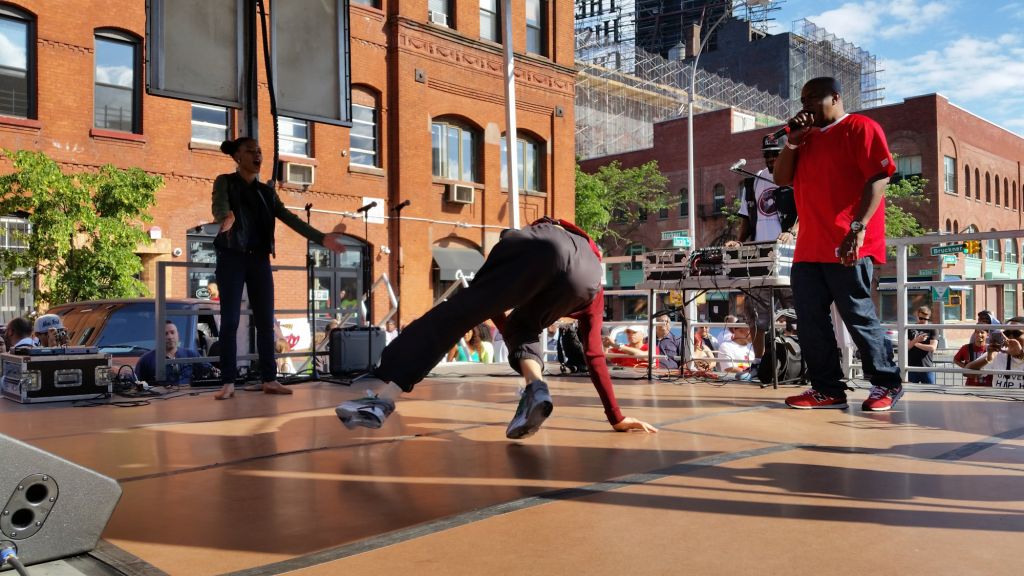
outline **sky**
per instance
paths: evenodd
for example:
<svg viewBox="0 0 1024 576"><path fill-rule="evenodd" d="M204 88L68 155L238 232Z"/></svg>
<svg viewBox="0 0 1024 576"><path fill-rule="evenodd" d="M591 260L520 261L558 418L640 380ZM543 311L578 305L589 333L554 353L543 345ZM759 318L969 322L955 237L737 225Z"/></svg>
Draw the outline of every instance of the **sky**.
<svg viewBox="0 0 1024 576"><path fill-rule="evenodd" d="M1024 0L1003 1L993 0L782 0L777 11L773 12L770 33L792 31L792 22L803 17L875 55L879 63L881 85L885 87L885 103L897 103L910 96L939 93L967 111L1024 136L1024 30Z"/></svg>

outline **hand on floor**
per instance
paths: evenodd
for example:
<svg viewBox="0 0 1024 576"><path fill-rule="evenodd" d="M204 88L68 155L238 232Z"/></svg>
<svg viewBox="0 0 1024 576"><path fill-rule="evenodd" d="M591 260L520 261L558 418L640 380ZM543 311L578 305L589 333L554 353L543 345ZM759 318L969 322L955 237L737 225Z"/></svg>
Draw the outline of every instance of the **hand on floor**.
<svg viewBox="0 0 1024 576"><path fill-rule="evenodd" d="M656 433L659 431L654 426L646 422L630 417L626 417L618 423L613 425L614 429L619 432L628 432L634 430L650 433Z"/></svg>

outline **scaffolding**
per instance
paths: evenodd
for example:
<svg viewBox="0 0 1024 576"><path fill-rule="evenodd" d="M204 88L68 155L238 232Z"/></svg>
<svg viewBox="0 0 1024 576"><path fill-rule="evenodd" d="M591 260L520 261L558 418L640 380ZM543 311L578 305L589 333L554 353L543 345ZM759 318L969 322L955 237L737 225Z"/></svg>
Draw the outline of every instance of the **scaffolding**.
<svg viewBox="0 0 1024 576"><path fill-rule="evenodd" d="M791 36L792 70L790 76L790 93L795 94L789 110L793 115L801 109L797 96L806 81L818 76L830 76L839 79L844 89L844 103L847 110L853 111L880 106L884 99L884 88L878 83L879 70L876 57L865 50L835 35L805 19L793 21L793 32Z"/></svg>

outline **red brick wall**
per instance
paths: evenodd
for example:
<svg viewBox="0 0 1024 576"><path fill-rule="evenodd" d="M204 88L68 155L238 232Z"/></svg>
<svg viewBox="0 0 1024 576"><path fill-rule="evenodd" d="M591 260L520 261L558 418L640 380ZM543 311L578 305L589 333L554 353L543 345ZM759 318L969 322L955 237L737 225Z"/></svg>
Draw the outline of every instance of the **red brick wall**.
<svg viewBox="0 0 1024 576"><path fill-rule="evenodd" d="M402 323L408 322L431 307L431 247L451 237L468 246L489 248L509 220L500 178L500 135L505 131L502 46L479 40L478 5L459 1L454 30L426 24L427 0L384 0L379 10L354 4L351 8L352 83L375 93L379 99L379 170L348 166L349 129L316 123L311 134L317 181L308 190L286 185L278 189L284 204L297 208L311 202L318 211L353 212L368 197L385 198L388 208L406 199L413 201L399 220L369 226L374 278L385 272L400 289ZM167 252L157 258L174 261L169 250L185 246L186 229L211 219L209 206L212 181L217 175L234 169L232 160L216 151L190 145L190 103L144 94L141 138L97 136L92 130L94 29L117 28L145 38L145 4L136 0L93 0L87 10L68 11L65 5L47 0L25 0L12 4L38 15L38 124L0 120L0 147L43 150L71 169L84 169L108 163L124 167L135 166L163 176L166 184L159 194L153 224L162 228ZM521 54L525 45L525 19L522 4L513 3L517 53L517 110L519 127L545 144L544 195L520 197L522 222L547 214L571 218L574 211L572 1L560 0L548 4L555 28L549 35L549 58ZM443 201L444 182L431 177L431 118L454 115L479 128L483 137L481 175L474 204L463 206ZM276 281L278 308L305 308L305 278L301 272L279 272ZM277 235L277 265L304 265L305 239L282 226ZM356 219L314 212L312 225L326 231L336 228L363 240L363 223ZM261 84L259 131L265 157L271 157L273 132L264 74ZM172 272L172 296L184 296L186 275L179 269ZM382 291L373 299L376 318L381 318L389 307ZM426 83L415 81L417 69L426 72ZM554 117L556 106L565 111L563 117ZM380 253L381 246L389 246L391 255Z"/></svg>

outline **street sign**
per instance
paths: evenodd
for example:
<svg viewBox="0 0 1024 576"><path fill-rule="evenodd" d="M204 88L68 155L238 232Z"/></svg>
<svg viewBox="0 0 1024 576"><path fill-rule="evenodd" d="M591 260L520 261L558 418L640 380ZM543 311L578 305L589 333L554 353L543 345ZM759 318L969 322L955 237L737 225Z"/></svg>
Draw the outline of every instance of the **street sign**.
<svg viewBox="0 0 1024 576"><path fill-rule="evenodd" d="M942 260L943 260L943 264L949 266L957 264L958 257L954 254L950 255L943 255Z"/></svg>
<svg viewBox="0 0 1024 576"><path fill-rule="evenodd" d="M933 301L938 301L947 302L949 295L949 286L944 286L942 287L932 287L932 295Z"/></svg>
<svg viewBox="0 0 1024 576"><path fill-rule="evenodd" d="M685 237L676 237L672 238L673 246L674 247L688 248L692 247L692 239L684 236Z"/></svg>
<svg viewBox="0 0 1024 576"><path fill-rule="evenodd" d="M689 234L687 230L676 230L672 231L661 231L661 240L665 241L667 240L671 240L678 237L688 237Z"/></svg>
<svg viewBox="0 0 1024 576"><path fill-rule="evenodd" d="M937 273L937 269L920 269L918 273L919 275L924 276L931 276Z"/></svg>
<svg viewBox="0 0 1024 576"><path fill-rule="evenodd" d="M952 254L964 252L966 251L966 246L962 243L957 244L952 244L944 246L935 246L931 248L931 255L935 256L945 254Z"/></svg>

